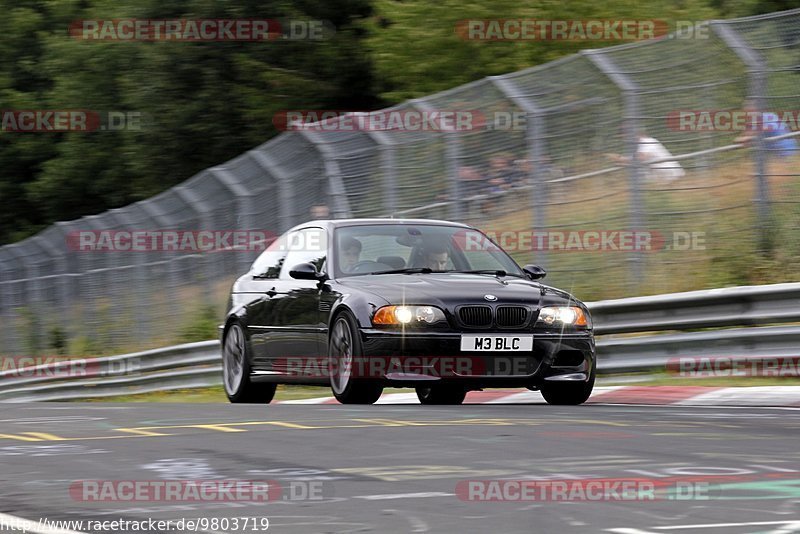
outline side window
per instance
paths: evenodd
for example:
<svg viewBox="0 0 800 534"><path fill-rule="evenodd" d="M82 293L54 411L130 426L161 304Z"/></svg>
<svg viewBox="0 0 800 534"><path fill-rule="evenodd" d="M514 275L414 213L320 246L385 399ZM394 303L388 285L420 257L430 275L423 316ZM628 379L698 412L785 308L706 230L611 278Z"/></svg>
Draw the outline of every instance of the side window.
<svg viewBox="0 0 800 534"><path fill-rule="evenodd" d="M288 252L286 245L288 234L284 234L270 244L266 250L257 258L250 269L250 273L254 276L265 278L278 278Z"/></svg>
<svg viewBox="0 0 800 534"><path fill-rule="evenodd" d="M327 251L327 236L325 230L320 228L307 228L290 234L287 243L288 254L286 256L280 276L283 279L290 279L289 270L298 264L308 262L314 264L318 271L321 271L325 263Z"/></svg>

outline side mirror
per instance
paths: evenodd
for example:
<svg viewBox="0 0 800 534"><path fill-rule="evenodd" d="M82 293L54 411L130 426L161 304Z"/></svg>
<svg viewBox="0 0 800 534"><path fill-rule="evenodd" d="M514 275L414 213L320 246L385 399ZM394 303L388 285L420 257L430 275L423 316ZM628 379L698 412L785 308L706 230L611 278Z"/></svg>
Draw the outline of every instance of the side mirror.
<svg viewBox="0 0 800 534"><path fill-rule="evenodd" d="M291 278L303 280L314 280L318 281L324 279L324 275L318 272L315 266L311 263L302 263L294 266L289 272Z"/></svg>
<svg viewBox="0 0 800 534"><path fill-rule="evenodd" d="M541 279L546 276L546 271L542 267L533 264L529 264L523 267L523 271L533 280Z"/></svg>

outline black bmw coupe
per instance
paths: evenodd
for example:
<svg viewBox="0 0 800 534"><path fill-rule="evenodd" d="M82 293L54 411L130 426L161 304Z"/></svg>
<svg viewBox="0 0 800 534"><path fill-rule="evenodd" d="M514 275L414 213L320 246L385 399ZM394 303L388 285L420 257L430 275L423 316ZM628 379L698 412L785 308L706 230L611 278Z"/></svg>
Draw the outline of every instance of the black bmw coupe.
<svg viewBox="0 0 800 534"><path fill-rule="evenodd" d="M532 264L523 268L479 230L460 224L437 220L349 219L310 222L297 226L275 240L233 285L227 316L221 331L224 387L230 402L271 402L278 384L330 385L338 402L349 404L374 404L385 387L414 387L422 404L460 404L468 391L491 387L524 387L540 391L549 404L581 404L589 398L595 381L595 348L591 318L586 306L568 293L540 283L546 271Z"/></svg>

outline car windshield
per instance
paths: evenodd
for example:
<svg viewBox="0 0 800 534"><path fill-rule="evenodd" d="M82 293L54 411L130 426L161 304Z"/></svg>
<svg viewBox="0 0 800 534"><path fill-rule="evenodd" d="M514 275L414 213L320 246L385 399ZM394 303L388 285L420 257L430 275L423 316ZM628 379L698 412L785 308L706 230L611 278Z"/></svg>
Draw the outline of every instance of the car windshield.
<svg viewBox="0 0 800 534"><path fill-rule="evenodd" d="M461 272L474 271L489 274L524 277L524 273L514 260L482 233L473 229L446 225L377 224L339 227L334 235L336 277L401 273Z"/></svg>

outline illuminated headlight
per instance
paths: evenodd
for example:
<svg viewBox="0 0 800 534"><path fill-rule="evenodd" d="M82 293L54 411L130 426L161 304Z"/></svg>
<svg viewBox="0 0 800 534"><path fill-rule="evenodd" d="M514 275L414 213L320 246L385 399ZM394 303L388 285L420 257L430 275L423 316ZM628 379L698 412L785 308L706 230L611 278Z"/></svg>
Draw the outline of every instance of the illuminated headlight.
<svg viewBox="0 0 800 534"><path fill-rule="evenodd" d="M541 323L548 326L590 326L590 320L587 314L579 307L545 307L540 310L537 322Z"/></svg>
<svg viewBox="0 0 800 534"><path fill-rule="evenodd" d="M407 307L397 307L394 311L394 315L397 321L403 324L407 324L411 322L413 318L413 312L411 308Z"/></svg>
<svg viewBox="0 0 800 534"><path fill-rule="evenodd" d="M421 324L432 324L446 319L441 309L433 306L385 306L377 310L372 320L374 325L398 325Z"/></svg>

